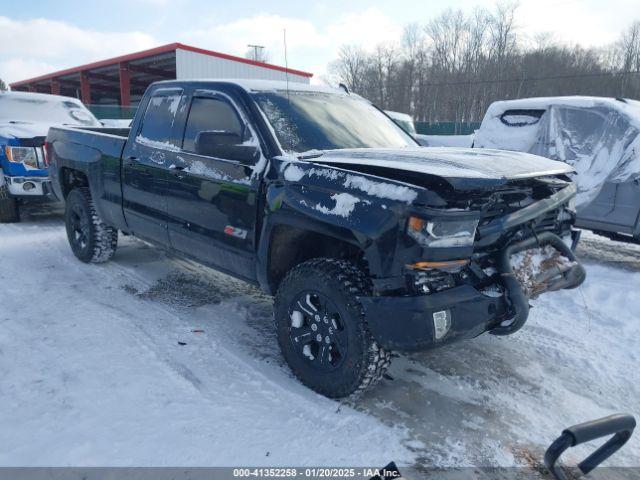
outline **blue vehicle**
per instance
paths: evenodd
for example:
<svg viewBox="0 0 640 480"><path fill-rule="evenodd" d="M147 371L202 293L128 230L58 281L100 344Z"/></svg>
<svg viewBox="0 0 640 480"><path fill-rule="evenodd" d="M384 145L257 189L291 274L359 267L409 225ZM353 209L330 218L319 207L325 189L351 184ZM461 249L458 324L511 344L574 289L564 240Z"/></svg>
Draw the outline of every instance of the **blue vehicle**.
<svg viewBox="0 0 640 480"><path fill-rule="evenodd" d="M102 125L78 99L54 95L20 92L0 92L0 222L17 222L20 218L20 204L26 201L45 201L53 199L48 173L48 164L44 147L45 139L50 126L59 125L87 127L98 127Z"/></svg>

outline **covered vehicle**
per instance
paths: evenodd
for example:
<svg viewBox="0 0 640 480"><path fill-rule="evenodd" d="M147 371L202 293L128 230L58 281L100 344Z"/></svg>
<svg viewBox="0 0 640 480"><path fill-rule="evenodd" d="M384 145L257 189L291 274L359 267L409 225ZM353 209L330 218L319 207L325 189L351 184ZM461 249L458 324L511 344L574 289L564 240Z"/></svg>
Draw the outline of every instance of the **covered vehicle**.
<svg viewBox="0 0 640 480"><path fill-rule="evenodd" d="M481 125L475 136L474 146L481 148L495 148L532 153L568 163L575 169L574 179L578 188L577 199L577 226L590 229L616 239L640 240L640 102L624 99L574 96L524 99L495 102L488 109Z"/></svg>
<svg viewBox="0 0 640 480"><path fill-rule="evenodd" d="M79 100L68 97L46 94L19 92L0 92L0 222L14 222L19 220L19 210L21 202L52 199L46 155L43 147L49 127L56 125L91 127L99 127L100 123Z"/></svg>
<svg viewBox="0 0 640 480"><path fill-rule="evenodd" d="M163 81L149 86L129 130L51 128L47 138L53 188L66 202L66 227L71 250L83 262L105 262L115 254L120 230L250 282L275 296L275 329L282 353L295 375L305 384L324 395L340 397L364 390L379 380L390 363L390 351L429 349L489 332L503 336L522 328L529 313L529 299L548 291L579 286L586 274L569 247L574 213L569 205L576 189L566 174L572 170L567 164L528 154L489 150L423 148L379 110L358 95L317 86L246 80Z"/></svg>

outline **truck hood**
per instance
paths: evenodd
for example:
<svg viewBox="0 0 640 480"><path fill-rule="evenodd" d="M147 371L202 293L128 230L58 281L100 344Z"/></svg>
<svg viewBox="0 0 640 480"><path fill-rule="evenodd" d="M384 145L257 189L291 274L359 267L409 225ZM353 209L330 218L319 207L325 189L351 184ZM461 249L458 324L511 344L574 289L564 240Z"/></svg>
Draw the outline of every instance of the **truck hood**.
<svg viewBox="0 0 640 480"><path fill-rule="evenodd" d="M46 137L51 124L45 123L37 123L16 121L15 123L7 122L0 122L0 137L7 138L23 138Z"/></svg>
<svg viewBox="0 0 640 480"><path fill-rule="evenodd" d="M488 149L454 148L429 148L417 147L401 149L354 149L328 150L316 157L308 159L315 163L333 165L349 170L368 171L372 168L384 175L385 169L389 177L398 178L398 172L411 172L443 178L456 189L473 188L505 183L511 180L570 173L574 170L565 163L526 153Z"/></svg>

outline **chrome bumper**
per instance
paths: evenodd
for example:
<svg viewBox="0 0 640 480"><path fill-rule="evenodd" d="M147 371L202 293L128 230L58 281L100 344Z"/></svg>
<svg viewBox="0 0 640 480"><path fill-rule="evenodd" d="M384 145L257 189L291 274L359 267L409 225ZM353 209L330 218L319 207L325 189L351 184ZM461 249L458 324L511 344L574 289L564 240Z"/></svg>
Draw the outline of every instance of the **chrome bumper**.
<svg viewBox="0 0 640 480"><path fill-rule="evenodd" d="M51 180L47 177L16 177L4 176L4 179L8 187L10 194L16 196L28 196L33 197L50 195L52 191L51 188Z"/></svg>

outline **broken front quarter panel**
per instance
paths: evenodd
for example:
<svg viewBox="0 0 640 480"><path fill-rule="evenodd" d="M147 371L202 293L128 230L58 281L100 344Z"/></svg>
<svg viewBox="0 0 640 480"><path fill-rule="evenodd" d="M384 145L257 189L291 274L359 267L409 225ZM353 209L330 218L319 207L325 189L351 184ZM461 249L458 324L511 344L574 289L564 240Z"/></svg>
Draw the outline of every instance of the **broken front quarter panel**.
<svg viewBox="0 0 640 480"><path fill-rule="evenodd" d="M278 173L278 179L267 186L267 212L263 234L268 236L268 231L276 225L285 224L328 235L355 245L363 250L372 275L377 278L401 276L404 265L420 258L423 249L404 234L406 221L410 212L420 205L443 207L447 204L436 193L423 188L396 181L304 161L276 158L273 167Z"/></svg>

